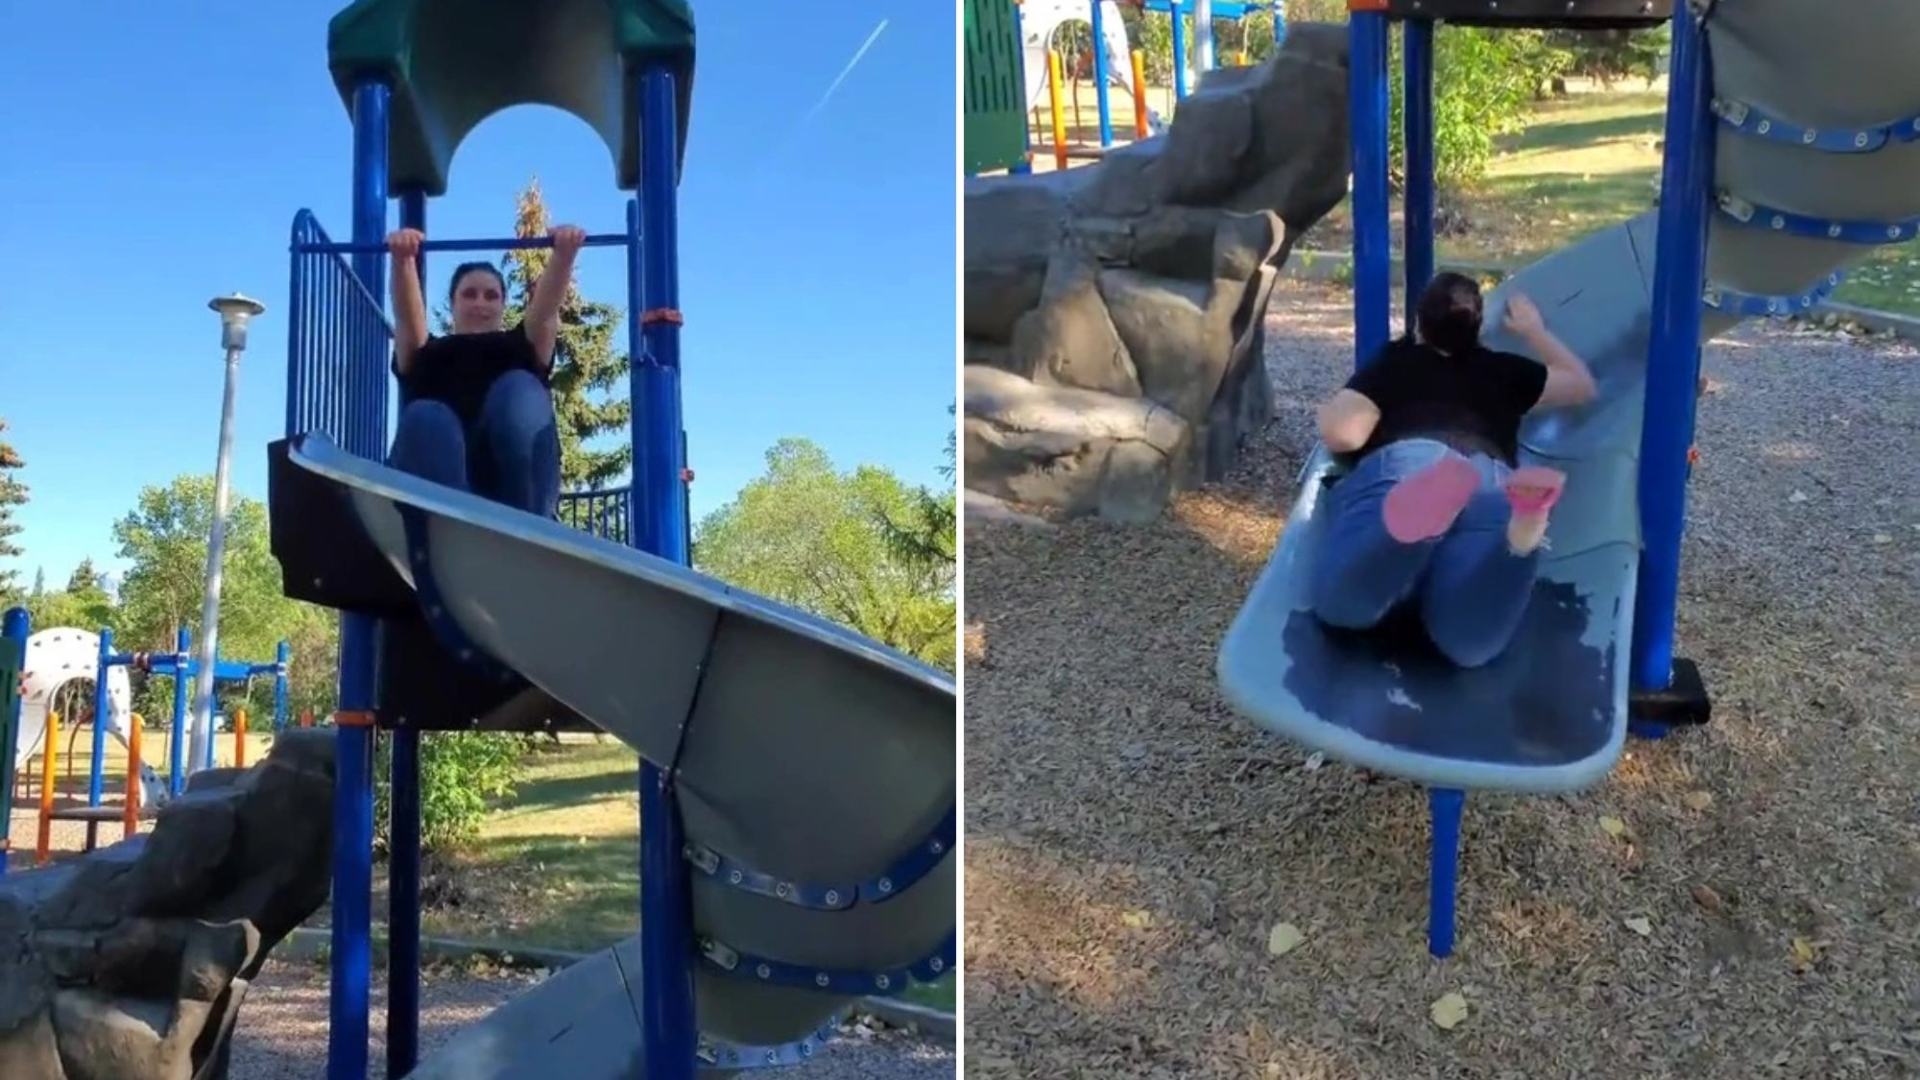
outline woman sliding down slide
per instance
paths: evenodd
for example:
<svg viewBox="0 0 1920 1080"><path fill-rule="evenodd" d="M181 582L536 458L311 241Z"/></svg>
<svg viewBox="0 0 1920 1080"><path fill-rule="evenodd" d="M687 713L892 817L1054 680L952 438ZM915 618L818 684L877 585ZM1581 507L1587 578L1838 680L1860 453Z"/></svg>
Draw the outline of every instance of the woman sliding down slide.
<svg viewBox="0 0 1920 1080"><path fill-rule="evenodd" d="M1531 410L1582 405L1595 398L1596 385L1585 363L1547 330L1535 305L1518 293L1509 300L1505 323L1545 364L1481 346L1482 298L1477 283L1459 274L1439 274L1421 295L1416 309L1417 334L1390 343L1318 410L1320 438L1334 453L1362 453L1359 463L1327 493L1329 522L1311 589L1314 612L1327 625L1356 630L1373 628L1400 605L1417 600L1423 624L1438 650L1460 667L1482 666L1506 650L1530 599L1550 510L1560 495L1565 474L1540 466L1517 468L1519 422Z"/></svg>

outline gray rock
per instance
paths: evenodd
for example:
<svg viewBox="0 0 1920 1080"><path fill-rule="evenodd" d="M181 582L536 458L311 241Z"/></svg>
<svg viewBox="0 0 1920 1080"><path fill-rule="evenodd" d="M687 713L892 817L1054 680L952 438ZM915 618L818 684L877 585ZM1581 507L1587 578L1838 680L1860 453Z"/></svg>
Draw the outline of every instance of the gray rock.
<svg viewBox="0 0 1920 1080"><path fill-rule="evenodd" d="M1164 453L1145 442L1129 441L1114 445L1108 455L1099 493L1099 513L1102 518L1130 524L1143 524L1154 520L1163 512L1172 490L1172 460Z"/></svg>
<svg viewBox="0 0 1920 1080"><path fill-rule="evenodd" d="M1134 365L1100 294L1097 265L1090 259L1077 253L1063 252L1055 256L1049 271L1041 305L1021 318L1015 329L1010 370L1028 375L1039 384L1095 390L1130 397L1139 397L1141 388Z"/></svg>
<svg viewBox="0 0 1920 1080"><path fill-rule="evenodd" d="M1167 134L1116 148L1092 166L1036 175L968 180L965 190L966 475L969 488L1001 498L1133 521L1160 510L1174 490L1225 474L1248 434L1271 417L1272 395L1259 355L1265 305L1292 240L1345 198L1348 169L1345 28L1300 24L1277 55L1252 69L1213 71L1181 105Z"/></svg>
<svg viewBox="0 0 1920 1080"><path fill-rule="evenodd" d="M964 445L969 488L1003 500L1061 508L1070 514L1097 513L1103 506L1138 507L1154 492L1160 492L1152 513L1163 507L1168 490L1142 476L1144 457L1129 449L1113 482L1122 486L1108 497L1110 457L1118 448L1140 446L1163 462L1185 460L1191 440L1189 426L1173 413L1149 400L1065 387L1043 386L991 367L969 366L963 374L965 394ZM1129 509L1129 519L1138 520L1138 514Z"/></svg>
<svg viewBox="0 0 1920 1080"><path fill-rule="evenodd" d="M323 730L295 730L278 735L267 758L249 769L198 773L185 794L162 809L153 831L69 862L0 879L0 1075L10 1080L223 1080L229 1039L248 986L272 947L325 902L328 886L334 734Z"/></svg>

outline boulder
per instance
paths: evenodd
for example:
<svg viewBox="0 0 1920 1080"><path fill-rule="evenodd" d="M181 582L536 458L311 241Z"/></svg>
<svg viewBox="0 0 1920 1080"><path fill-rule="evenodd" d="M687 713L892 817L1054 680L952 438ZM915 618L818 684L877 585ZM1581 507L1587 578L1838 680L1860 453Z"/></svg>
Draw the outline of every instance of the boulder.
<svg viewBox="0 0 1920 1080"><path fill-rule="evenodd" d="M71 861L0 878L0 1075L12 1080L222 1080L240 1004L271 948L326 902L329 886L334 734L324 730L293 730L277 736L268 757L247 770L210 770L193 776L185 793L162 809L152 831Z"/></svg>
<svg viewBox="0 0 1920 1080"><path fill-rule="evenodd" d="M1092 166L1042 174L969 179L965 189L964 253L966 400L964 430L968 488L995 497L1128 521L1152 520L1176 490L1225 475L1247 435L1271 418L1272 396L1262 358L1266 304L1293 237L1344 199L1347 178L1346 37L1342 26L1295 25L1277 54L1255 68L1212 71L1181 104L1165 134L1116 148Z"/></svg>

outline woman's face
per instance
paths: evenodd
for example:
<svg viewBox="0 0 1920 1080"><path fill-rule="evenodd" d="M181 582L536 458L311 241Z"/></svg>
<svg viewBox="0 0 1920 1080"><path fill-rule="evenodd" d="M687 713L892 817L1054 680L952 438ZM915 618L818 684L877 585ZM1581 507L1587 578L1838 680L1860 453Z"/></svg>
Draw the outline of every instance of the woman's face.
<svg viewBox="0 0 1920 1080"><path fill-rule="evenodd" d="M455 283L453 300L454 329L456 333L488 332L500 329L503 316L504 296L499 280L493 275L483 270L470 270Z"/></svg>

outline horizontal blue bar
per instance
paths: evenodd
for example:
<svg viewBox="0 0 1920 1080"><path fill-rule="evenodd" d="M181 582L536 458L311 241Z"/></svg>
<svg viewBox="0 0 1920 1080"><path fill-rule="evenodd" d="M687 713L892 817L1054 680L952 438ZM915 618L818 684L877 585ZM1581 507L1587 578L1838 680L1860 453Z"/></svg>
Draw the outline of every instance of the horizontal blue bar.
<svg viewBox="0 0 1920 1080"><path fill-rule="evenodd" d="M1211 18L1216 19L1237 20L1251 14L1260 13L1266 10L1264 5L1254 2L1244 2L1244 0L1214 0L1211 9ZM1163 14L1170 13L1169 0L1145 0L1144 6L1146 10ZM1192 0L1181 0L1183 14L1192 16Z"/></svg>
<svg viewBox="0 0 1920 1080"><path fill-rule="evenodd" d="M546 249L554 245L551 237L524 238L511 237L496 239L453 240L425 240L420 247L423 252L449 251L480 251ZM382 254L389 251L385 242L359 243L347 241L295 243L293 251L304 253L357 254ZM585 246L592 247L625 246L630 240L625 233L611 234L592 234L586 237Z"/></svg>

